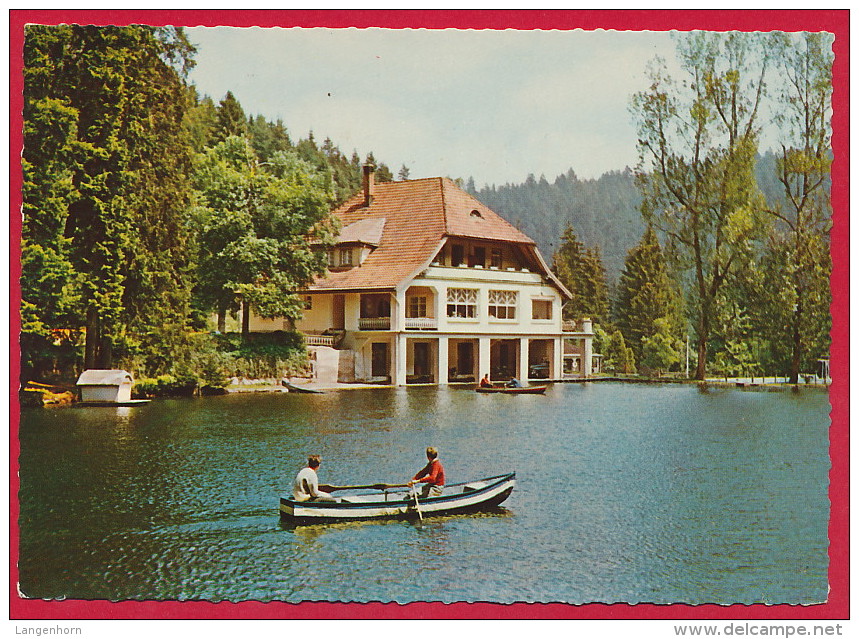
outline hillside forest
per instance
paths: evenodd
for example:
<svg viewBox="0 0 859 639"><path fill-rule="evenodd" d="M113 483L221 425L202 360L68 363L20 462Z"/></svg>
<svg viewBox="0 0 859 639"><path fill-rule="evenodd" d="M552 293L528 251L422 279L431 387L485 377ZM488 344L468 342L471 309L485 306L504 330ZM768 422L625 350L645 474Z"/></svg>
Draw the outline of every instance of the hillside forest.
<svg viewBox="0 0 859 639"><path fill-rule="evenodd" d="M21 243L21 381L70 382L82 369L119 367L167 386L223 386L229 376L278 376L308 365L298 334L254 335L233 320L243 305L266 317L298 318L303 308L296 292L326 269L325 251L339 231L330 211L360 187L362 164L374 163L378 181L408 180L405 164L395 173L369 150L343 152L330 137L293 138L286 122L246 113L233 93L215 97L200 94L187 78L196 52L181 28L136 26L27 26L24 49L23 221ZM592 179L579 179L572 168L549 181L529 174L523 183L476 187L470 176L452 176L460 185L534 239L574 298L564 306L567 319L593 318L605 370L625 374L682 374L688 349L695 379L711 375L788 375L794 383L829 352L829 259L832 65L831 41L823 34L697 33L677 35L676 46L686 77L672 79L658 60L651 65L649 89L630 97L630 113L638 131L639 163ZM759 148L763 132L777 138L777 150Z"/></svg>

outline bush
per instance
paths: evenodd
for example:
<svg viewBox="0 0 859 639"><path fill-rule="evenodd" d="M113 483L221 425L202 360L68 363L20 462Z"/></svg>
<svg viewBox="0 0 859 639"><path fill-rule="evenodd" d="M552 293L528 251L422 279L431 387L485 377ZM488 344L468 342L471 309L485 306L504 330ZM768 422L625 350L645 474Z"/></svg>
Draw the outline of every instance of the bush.
<svg viewBox="0 0 859 639"><path fill-rule="evenodd" d="M192 396L197 392L198 381L197 377L192 374L186 373L178 376L168 375L162 375L155 379L143 379L136 382L132 390L132 395L136 398L169 397L185 397Z"/></svg>

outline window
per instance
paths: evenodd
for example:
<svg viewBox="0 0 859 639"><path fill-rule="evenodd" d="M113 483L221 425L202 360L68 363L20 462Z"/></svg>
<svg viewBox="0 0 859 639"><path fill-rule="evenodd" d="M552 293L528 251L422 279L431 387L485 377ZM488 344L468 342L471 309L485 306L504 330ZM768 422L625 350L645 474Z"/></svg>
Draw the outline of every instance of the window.
<svg viewBox="0 0 859 639"><path fill-rule="evenodd" d="M477 218L483 218L482 214L477 210L475 209L470 212L470 217Z"/></svg>
<svg viewBox="0 0 859 639"><path fill-rule="evenodd" d="M352 261L352 250L349 248L341 248L339 252L339 262L340 266L351 266L353 262Z"/></svg>
<svg viewBox="0 0 859 639"><path fill-rule="evenodd" d="M423 318L427 317L427 296L413 296L408 299L407 309L407 317L412 318Z"/></svg>
<svg viewBox="0 0 859 639"><path fill-rule="evenodd" d="M330 249L329 251L328 249L328 266L333 268L336 264L336 253L334 249Z"/></svg>
<svg viewBox="0 0 859 639"><path fill-rule="evenodd" d="M473 318L477 317L477 289L472 289L450 288L447 293L447 316L454 318Z"/></svg>
<svg viewBox="0 0 859 639"><path fill-rule="evenodd" d="M304 296L303 301L304 310L311 310L312 308L312 296Z"/></svg>
<svg viewBox="0 0 859 639"><path fill-rule="evenodd" d="M516 315L517 295L517 291L503 291L489 290L489 302L488 311L490 317L498 319L515 319Z"/></svg>
<svg viewBox="0 0 859 639"><path fill-rule="evenodd" d="M491 251L491 267L502 268L502 250L498 248L492 248Z"/></svg>
<svg viewBox="0 0 859 639"><path fill-rule="evenodd" d="M469 260L469 266L485 266L486 252L484 247L477 246L473 248L473 253Z"/></svg>
<svg viewBox="0 0 859 639"><path fill-rule="evenodd" d="M451 250L451 266L455 267L460 265L464 260L464 246L460 245L454 244Z"/></svg>
<svg viewBox="0 0 859 639"><path fill-rule="evenodd" d="M532 299L532 319L537 320L552 320L552 308L553 304L552 300L538 299Z"/></svg>

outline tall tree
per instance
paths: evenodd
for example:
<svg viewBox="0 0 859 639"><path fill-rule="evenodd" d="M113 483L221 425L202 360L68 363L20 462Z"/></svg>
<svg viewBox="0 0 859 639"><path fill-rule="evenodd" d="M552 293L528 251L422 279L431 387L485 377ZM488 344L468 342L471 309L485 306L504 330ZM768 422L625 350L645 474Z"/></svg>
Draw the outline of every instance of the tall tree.
<svg viewBox="0 0 859 639"><path fill-rule="evenodd" d="M132 325L144 332L185 314L189 284L185 249L189 234L185 222L189 191L186 178L190 155L181 126L188 102L183 76L192 63L193 49L180 29L144 27L47 26L27 26L24 49L25 145L23 157L24 184L23 271L22 291L29 295L39 288L38 280L49 267L55 285L68 292L63 298L62 320L86 327L85 368L111 366L113 343ZM41 303L24 297L24 307L40 313ZM61 316L52 310L53 318L42 315L51 324ZM146 301L159 300L149 308ZM34 268L40 259L44 267ZM76 317L67 315L74 308Z"/></svg>
<svg viewBox="0 0 859 639"><path fill-rule="evenodd" d="M563 235L561 245L553 258L553 271L570 291L572 296L563 309L566 319L578 319L589 317L599 324L608 319L608 294L605 273L598 247L586 248L579 240L572 226L568 226Z"/></svg>
<svg viewBox="0 0 859 639"><path fill-rule="evenodd" d="M661 60L651 70L651 86L633 97L632 110L638 127L640 161L636 175L643 199L642 210L645 219L664 232L668 240L668 252L678 268L688 274L688 288L697 341L696 379L705 379L710 336L719 293L732 272L741 267L751 254L751 244L761 236L763 202L753 175L757 147L759 111L764 92L768 62L767 43L763 34L731 32L726 34L695 32L679 36L677 50L686 79L680 84L669 77Z"/></svg>
<svg viewBox="0 0 859 639"><path fill-rule="evenodd" d="M213 134L213 138L214 142L221 142L232 136L238 136L243 137L248 135L248 123L243 109L240 104L231 91L228 91L217 107L217 118Z"/></svg>
<svg viewBox="0 0 859 639"><path fill-rule="evenodd" d="M823 33L803 33L798 35L780 34L776 43L782 78L777 121L781 135L781 152L777 162L777 173L783 196L769 212L778 220L768 247L771 260L783 262L784 286L761 291L770 298L774 293L789 312L781 339L788 343L790 352L789 371L791 383L797 383L801 367L828 351L828 333L831 322L829 310L831 296L828 284L831 268L828 247L828 233L831 222L831 206L829 196L829 179L831 159L831 134L830 117L832 89L832 35ZM778 274L770 272L766 275L771 282Z"/></svg>
<svg viewBox="0 0 859 639"><path fill-rule="evenodd" d="M198 192L197 223L200 229L198 294L204 305L218 312L219 329L223 331L223 318L227 310L241 300L244 306L243 333L248 331L247 319L251 307L262 317L300 317L302 306L295 292L325 270L326 260L325 247L333 238L333 228L328 214L332 195L328 187L330 178L317 172L293 152L276 152L266 165L260 165L249 142L245 138L231 137L200 155L196 161L195 182Z"/></svg>
<svg viewBox="0 0 859 639"><path fill-rule="evenodd" d="M639 243L629 251L616 289L615 322L639 361L642 361L642 343L644 339L652 336L660 329L666 330L675 338L683 333L685 326L680 293L668 272L666 261L652 225L648 225ZM661 327L655 320L665 318L667 327Z"/></svg>

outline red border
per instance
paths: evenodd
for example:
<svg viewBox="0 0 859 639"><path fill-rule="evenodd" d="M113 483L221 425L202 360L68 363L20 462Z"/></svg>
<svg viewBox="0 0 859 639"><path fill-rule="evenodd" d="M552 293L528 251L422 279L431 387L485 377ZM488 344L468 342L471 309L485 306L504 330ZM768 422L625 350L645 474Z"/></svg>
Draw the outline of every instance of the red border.
<svg viewBox="0 0 859 639"><path fill-rule="evenodd" d="M323 619L521 619L849 619L849 63L849 10L694 10L605 10L601 11L517 10L394 10L196 11L180 10L10 10L10 238L20 238L22 115L22 62L23 24L30 23L151 24L155 25L218 26L344 27L521 29L714 30L743 30L828 31L835 34L833 145L835 160L832 166L834 222L831 251L834 264L831 285L833 295L832 402L830 497L832 505L830 524L830 600L814 606L622 605L513 604L389 604L279 603L135 602L22 600L17 594L18 434L17 382L20 358L16 348L10 348L10 619ZM10 345L18 343L20 294L17 283L20 272L18 241L10 244Z"/></svg>

